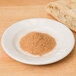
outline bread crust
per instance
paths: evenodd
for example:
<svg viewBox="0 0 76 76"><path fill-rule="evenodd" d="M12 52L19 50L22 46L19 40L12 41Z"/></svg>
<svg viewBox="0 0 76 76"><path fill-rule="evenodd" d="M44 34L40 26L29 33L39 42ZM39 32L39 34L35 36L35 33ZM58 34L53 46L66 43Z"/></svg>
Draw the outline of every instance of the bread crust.
<svg viewBox="0 0 76 76"><path fill-rule="evenodd" d="M73 3L70 1L67 2L64 0L65 1L61 0L57 0L59 1L50 2L47 7L47 12L50 14L59 21L64 24L69 28L76 32L76 12L75 11L76 7L75 4L76 4L73 0L74 3ZM70 5L71 3L72 7ZM74 5L73 6L73 4L74 4Z"/></svg>

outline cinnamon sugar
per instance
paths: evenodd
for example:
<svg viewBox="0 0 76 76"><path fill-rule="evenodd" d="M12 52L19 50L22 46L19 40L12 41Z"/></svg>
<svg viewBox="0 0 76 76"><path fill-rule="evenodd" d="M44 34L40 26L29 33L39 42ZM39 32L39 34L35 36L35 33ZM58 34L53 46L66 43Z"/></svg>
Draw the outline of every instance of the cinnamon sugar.
<svg viewBox="0 0 76 76"><path fill-rule="evenodd" d="M45 33L35 32L31 32L29 33L20 40L20 47L25 51L30 53L34 55L40 55L40 56L49 52L53 50L52 49L56 46L56 42L54 38Z"/></svg>

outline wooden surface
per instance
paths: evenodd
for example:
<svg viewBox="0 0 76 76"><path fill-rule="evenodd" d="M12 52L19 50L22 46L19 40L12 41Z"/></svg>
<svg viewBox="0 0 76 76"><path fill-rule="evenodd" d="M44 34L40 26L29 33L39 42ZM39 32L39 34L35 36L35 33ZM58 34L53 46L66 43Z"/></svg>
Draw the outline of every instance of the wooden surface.
<svg viewBox="0 0 76 76"><path fill-rule="evenodd" d="M1 46L1 37L4 31L12 24L16 22L24 19L33 18L44 18L55 19L52 16L48 15L46 11L45 10L46 4L50 1L48 0L0 0L0 76L76 76L76 45L75 43L75 48L73 50L67 57L60 61L56 63L43 66L34 66L21 63L16 61L8 56L3 50ZM76 33L74 33L75 37L76 39Z"/></svg>

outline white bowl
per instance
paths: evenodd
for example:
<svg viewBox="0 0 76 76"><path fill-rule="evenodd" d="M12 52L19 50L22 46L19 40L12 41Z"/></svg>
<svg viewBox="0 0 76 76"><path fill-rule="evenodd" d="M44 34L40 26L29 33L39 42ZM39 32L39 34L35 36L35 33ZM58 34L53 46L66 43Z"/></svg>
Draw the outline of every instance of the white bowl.
<svg viewBox="0 0 76 76"><path fill-rule="evenodd" d="M35 65L41 65L53 63L58 61L62 59L69 54L72 50L74 46L75 42L74 36L72 32L64 25L56 21L44 18L32 18L34 19L29 19L23 20L14 24L7 29L4 33L1 40L2 46L4 50L9 56L18 61L23 63ZM30 32L32 32L33 31L47 33L55 38L57 44L55 48L50 52L42 56L38 56L29 54L30 53L25 52L21 49L19 45L19 41L21 38L23 36Z"/></svg>

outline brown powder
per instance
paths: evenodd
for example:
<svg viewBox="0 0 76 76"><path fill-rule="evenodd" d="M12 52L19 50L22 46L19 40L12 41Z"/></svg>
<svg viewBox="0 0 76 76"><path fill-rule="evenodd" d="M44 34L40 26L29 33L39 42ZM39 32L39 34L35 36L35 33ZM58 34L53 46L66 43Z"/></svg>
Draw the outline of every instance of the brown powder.
<svg viewBox="0 0 76 76"><path fill-rule="evenodd" d="M40 55L40 56L51 51L56 45L56 43L55 39L47 34L38 32L31 32L29 33L20 40L20 46L23 50L28 52L34 55Z"/></svg>

